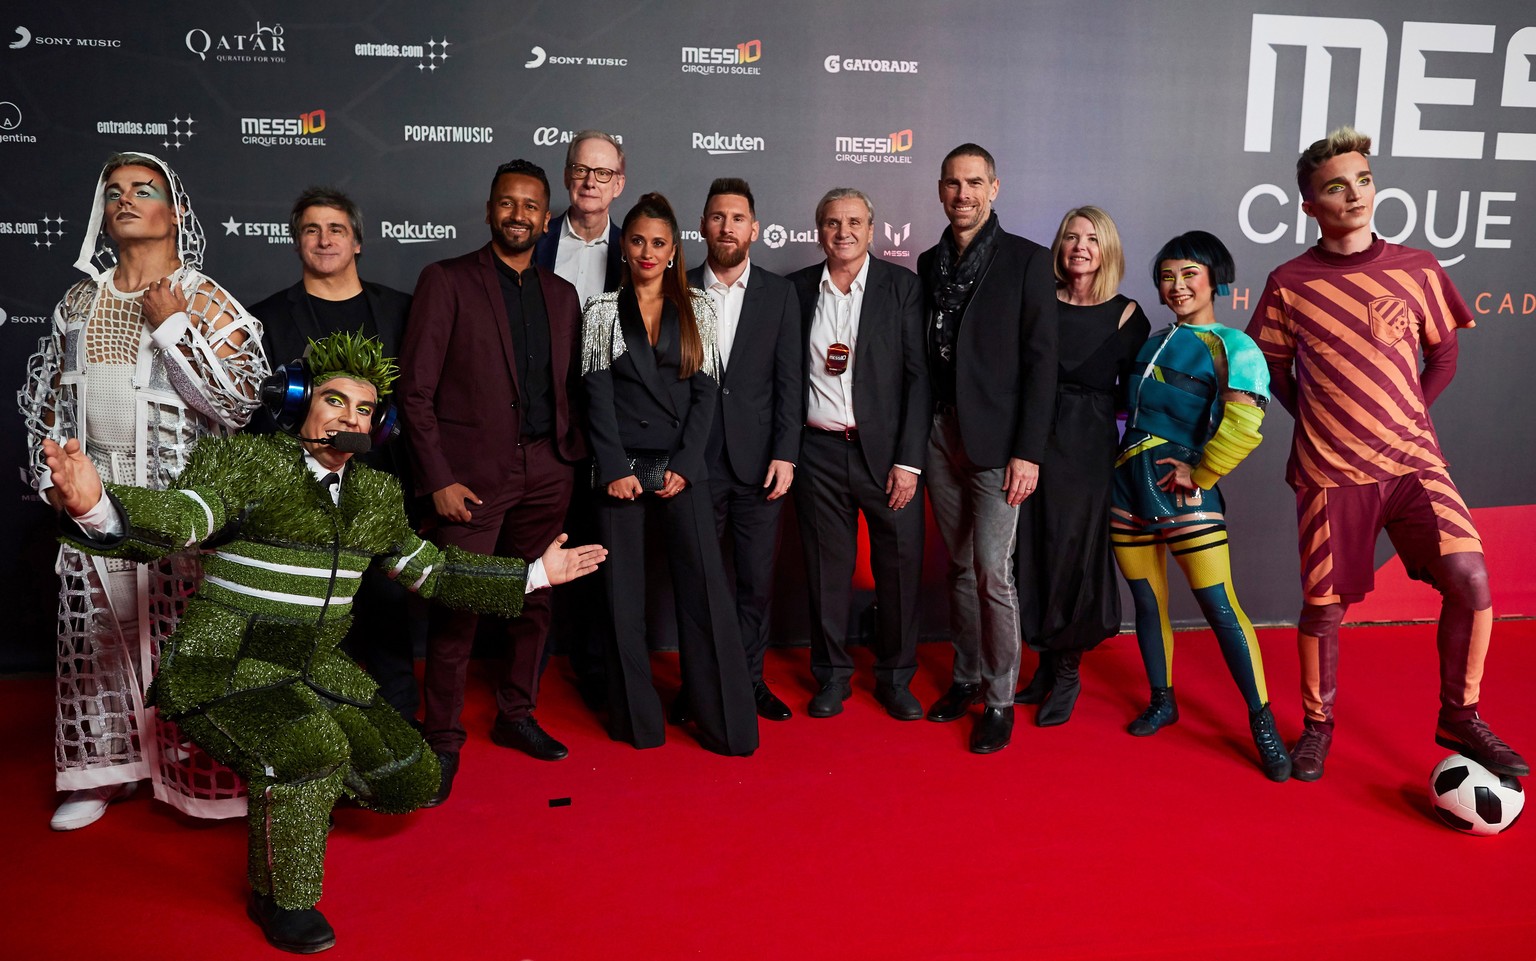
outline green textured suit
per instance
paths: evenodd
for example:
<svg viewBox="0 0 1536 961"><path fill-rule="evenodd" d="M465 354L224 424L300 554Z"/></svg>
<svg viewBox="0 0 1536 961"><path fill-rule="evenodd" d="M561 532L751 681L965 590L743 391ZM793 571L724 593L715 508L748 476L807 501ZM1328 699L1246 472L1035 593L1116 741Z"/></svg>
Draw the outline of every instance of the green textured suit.
<svg viewBox="0 0 1536 961"><path fill-rule="evenodd" d="M315 477L297 440L286 435L238 436L201 441L173 490L105 485L125 524L124 534L106 540L69 535L70 543L93 553L145 561L199 544L206 550L203 583L188 601L177 633L164 648L150 698L203 748L246 778L250 789L249 873L252 887L286 909L312 907L320 897L329 810L342 793L379 812L404 813L425 804L439 786L439 765L419 734L378 695L374 680L337 648L352 622L351 604L363 571L376 563L413 590L451 607L512 617L521 609L527 571L523 561L436 548L416 535L405 517L401 490L395 478L351 461L342 475L338 502Z"/></svg>

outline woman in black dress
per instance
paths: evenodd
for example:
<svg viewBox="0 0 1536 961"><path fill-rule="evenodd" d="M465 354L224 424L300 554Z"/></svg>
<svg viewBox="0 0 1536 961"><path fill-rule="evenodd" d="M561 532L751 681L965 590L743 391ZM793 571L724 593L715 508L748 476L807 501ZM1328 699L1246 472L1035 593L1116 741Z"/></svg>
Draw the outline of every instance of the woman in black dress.
<svg viewBox="0 0 1536 961"><path fill-rule="evenodd" d="M1062 220L1051 250L1058 284L1059 365L1056 420L1040 472L1039 489L1021 505L1016 559L1023 642L1040 654L1039 666L1030 682L1015 696L1015 703L1042 704L1036 719L1038 726L1057 726L1068 721L1080 691L1079 666L1082 654L1119 630L1120 602L1109 538L1110 491L1118 440L1115 413L1133 360L1149 334L1150 324L1138 304L1117 292L1125 267L1119 235L1111 218L1098 207L1086 206L1069 211Z"/></svg>
<svg viewBox="0 0 1536 961"><path fill-rule="evenodd" d="M725 577L708 489L704 453L715 410L719 369L714 306L704 292L688 289L676 218L664 196L647 193L626 215L620 232L624 261L620 290L593 297L584 309L582 373L589 400L589 421L601 543L612 546L605 576L613 633L609 649L609 728L611 736L640 748L660 746L666 737L662 705L653 685L646 642L645 571L647 514L660 513L676 602L681 672L702 745L720 754L749 755L759 744L753 690L739 637L736 611Z"/></svg>

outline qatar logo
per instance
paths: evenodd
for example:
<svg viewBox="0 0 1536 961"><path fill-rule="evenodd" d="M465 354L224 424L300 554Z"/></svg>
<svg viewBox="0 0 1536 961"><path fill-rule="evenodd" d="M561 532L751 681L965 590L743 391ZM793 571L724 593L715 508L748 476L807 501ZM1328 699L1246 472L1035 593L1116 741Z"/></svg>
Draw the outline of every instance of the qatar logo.
<svg viewBox="0 0 1536 961"><path fill-rule="evenodd" d="M202 61L206 62L211 54L216 61L229 62L285 62L286 56L277 55L286 53L282 24L264 26L258 20L254 31L248 34L214 35L201 28L194 28L185 34L184 45Z"/></svg>

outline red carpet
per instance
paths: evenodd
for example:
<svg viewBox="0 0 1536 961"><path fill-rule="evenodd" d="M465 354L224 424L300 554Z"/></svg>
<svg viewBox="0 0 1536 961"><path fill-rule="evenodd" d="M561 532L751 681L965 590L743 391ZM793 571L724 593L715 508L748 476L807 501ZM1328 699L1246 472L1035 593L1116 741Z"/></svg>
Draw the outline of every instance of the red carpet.
<svg viewBox="0 0 1536 961"><path fill-rule="evenodd" d="M798 714L785 724L762 724L763 747L752 759L718 759L678 732L665 748L642 753L609 741L553 664L539 717L573 749L570 760L547 765L489 744L490 700L483 676L472 683L471 738L453 797L441 809L397 817L338 811L323 907L339 934L331 959L710 959L781 961L995 959L1532 959L1536 946L1536 814L1496 839L1463 837L1431 819L1423 782L1444 752L1432 743L1436 670L1430 626L1346 629L1337 742L1322 782L1271 784L1258 772L1241 702L1207 633L1180 634L1177 671L1182 721L1149 740L1127 737L1122 726L1140 710L1145 684L1132 639L1121 636L1084 661L1085 693L1070 724L1042 731L1023 708L1013 745L995 757L965 752L969 723L894 722L874 704L865 672L843 716L819 721L802 713L810 691L804 651L772 652L769 678ZM0 953L5 959L275 959L244 913L244 823L195 824L140 796L116 805L100 823L73 834L51 834L49 681L0 681L0 719L9 738L0 766L3 870ZM1484 696L1490 722L1529 757L1536 756L1536 621L1499 622ZM1282 732L1292 741L1300 726L1291 632L1261 632ZM947 677L948 647L926 644L915 692L927 704ZM664 692L676 686L675 658L657 658Z"/></svg>

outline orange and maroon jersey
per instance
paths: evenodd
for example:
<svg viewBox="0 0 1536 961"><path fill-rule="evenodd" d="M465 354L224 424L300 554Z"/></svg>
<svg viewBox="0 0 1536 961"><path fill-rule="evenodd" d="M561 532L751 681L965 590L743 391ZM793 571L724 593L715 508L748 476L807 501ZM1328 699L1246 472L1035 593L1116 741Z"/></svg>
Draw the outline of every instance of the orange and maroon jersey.
<svg viewBox="0 0 1536 961"><path fill-rule="evenodd" d="M1456 328L1474 326L1473 316L1451 281L1430 253L1377 240L1366 251L1337 256L1316 246L1273 271L1247 330L1268 359L1274 392L1297 419L1286 477L1291 487L1334 487L1374 483L1419 470L1446 466L1427 408L1455 372ZM1426 366L1421 380L1419 363L1421 350Z"/></svg>

